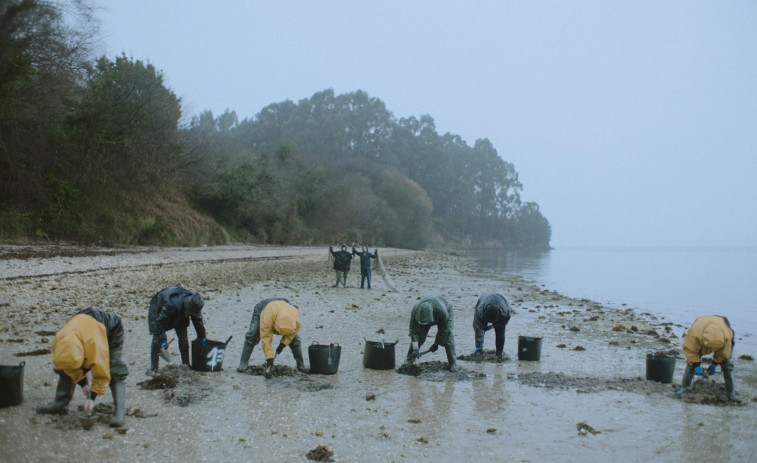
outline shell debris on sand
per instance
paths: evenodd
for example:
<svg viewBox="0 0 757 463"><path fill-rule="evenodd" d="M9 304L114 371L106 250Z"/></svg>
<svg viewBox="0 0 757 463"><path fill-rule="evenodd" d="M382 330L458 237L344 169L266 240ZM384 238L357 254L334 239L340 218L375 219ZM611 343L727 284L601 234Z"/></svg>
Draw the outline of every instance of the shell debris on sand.
<svg viewBox="0 0 757 463"><path fill-rule="evenodd" d="M483 350L482 352L483 356L480 362L497 363L502 363L512 360L507 354L503 354L501 361L497 359L496 350L489 350ZM462 354L457 356L457 360L476 362L478 362L475 356L475 352L470 354Z"/></svg>
<svg viewBox="0 0 757 463"><path fill-rule="evenodd" d="M159 374L151 378L140 383L136 383L144 390L165 389L174 388L180 383L177 379L171 376L163 374Z"/></svg>
<svg viewBox="0 0 757 463"><path fill-rule="evenodd" d="M319 445L315 448L307 452L306 456L309 460L325 462L331 462L335 461L331 458L334 452L324 445Z"/></svg>
<svg viewBox="0 0 757 463"><path fill-rule="evenodd" d="M585 435L588 433L590 433L594 435L601 433L602 432L595 429L591 426L584 422L580 422L576 424L576 426L579 435Z"/></svg>
<svg viewBox="0 0 757 463"><path fill-rule="evenodd" d="M443 381L465 381L485 378L487 376L484 373L476 372L459 367L457 372L450 372L447 362L435 361L431 361L417 364L404 364L395 370L397 373L417 377L424 380L440 382Z"/></svg>

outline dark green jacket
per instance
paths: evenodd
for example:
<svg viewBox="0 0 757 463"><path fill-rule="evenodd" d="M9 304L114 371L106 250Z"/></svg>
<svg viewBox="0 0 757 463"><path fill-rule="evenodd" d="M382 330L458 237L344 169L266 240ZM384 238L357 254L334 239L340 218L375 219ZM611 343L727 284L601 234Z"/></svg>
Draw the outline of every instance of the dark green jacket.
<svg viewBox="0 0 757 463"><path fill-rule="evenodd" d="M330 249L331 254L334 256L334 264L333 269L341 271L349 271L351 263L352 258L352 254L346 251L333 251L333 249Z"/></svg>
<svg viewBox="0 0 757 463"><path fill-rule="evenodd" d="M414 306L411 312L411 318L409 326L409 334L412 342L417 342L422 331L427 332L430 326L437 325L437 334L435 339L435 343L441 346L446 346L450 344L454 344L454 338L453 334L454 324L452 305L444 297L438 296L434 297L424 297Z"/></svg>

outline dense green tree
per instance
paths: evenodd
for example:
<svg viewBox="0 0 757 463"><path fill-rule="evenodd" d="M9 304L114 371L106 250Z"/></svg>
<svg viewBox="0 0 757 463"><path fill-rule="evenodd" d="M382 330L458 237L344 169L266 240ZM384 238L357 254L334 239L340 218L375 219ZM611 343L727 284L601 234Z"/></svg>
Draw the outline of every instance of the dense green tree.
<svg viewBox="0 0 757 463"><path fill-rule="evenodd" d="M217 116L207 110L192 118L187 127L180 127L181 101L164 83L162 74L151 64L123 56L93 60L88 50L96 29L85 0L62 2L34 0L8 0L0 3L0 236L30 236L154 244L226 241L217 220L238 239L270 243L317 243L347 241L417 248L445 242L462 245L499 244L511 246L548 246L552 229L536 204L520 202L521 184L514 166L501 158L489 139L479 139L470 147L458 134L439 134L430 115L396 119L381 100L361 91L337 95L329 88L297 102L287 101L267 105L253 118L240 121L231 109Z"/></svg>
<svg viewBox="0 0 757 463"><path fill-rule="evenodd" d="M0 222L7 224L15 222L19 227L41 227L40 218L34 213L73 193L74 189L69 180L55 172L54 167L58 153L57 138L65 111L65 106L85 77L85 72L89 65L90 48L96 31L88 6L81 1L68 4L66 21L57 2L30 0L7 0L0 2ZM26 224L20 224L20 216L25 217Z"/></svg>

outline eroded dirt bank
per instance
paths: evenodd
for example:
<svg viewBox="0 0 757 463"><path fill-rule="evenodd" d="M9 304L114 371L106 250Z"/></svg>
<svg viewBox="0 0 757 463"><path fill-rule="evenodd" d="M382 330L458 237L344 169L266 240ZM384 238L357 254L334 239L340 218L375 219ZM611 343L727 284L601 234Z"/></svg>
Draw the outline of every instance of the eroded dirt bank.
<svg viewBox="0 0 757 463"><path fill-rule="evenodd" d="M715 458L725 461L750 461L757 457L756 428L757 367L736 344L735 378L742 405L690 403L673 399L674 386L644 381L647 352L679 350L685 328L638 309L606 307L587 300L575 300L518 279L502 279L479 270L460 257L386 249L382 256L400 292L391 292L374 270L373 290L360 290L357 264L348 277L349 288L331 288L333 275L325 248L241 247L80 251L0 249L0 364L10 365L25 361L24 403L0 410L0 446L6 461L69 461L83 458L110 461L191 461L231 459L308 461L307 455L328 455L336 461L441 461L478 460L538 462L577 459L584 461L674 461ZM102 418L89 432L81 429L76 418L82 399L77 391L67 417L37 416L33 407L51 401L56 380L48 351L55 331L76 311L91 306L121 314L127 331L125 354L129 367L126 427L116 430L107 426L111 395L97 401ZM438 367L445 359L443 349L423 357L421 365L432 370L427 378L362 368L364 339L378 340L377 331L384 329L387 343L396 341L396 366L400 368L408 345L407 326L410 308L421 295L442 294L454 305L457 354L462 357L473 352L472 307L482 291L503 291L516 311L508 327L503 363L458 361L465 375L454 375ZM201 291L206 297L205 317L210 339L226 341L232 335L220 373L200 373L171 366L164 372L178 381L168 388L141 388L149 362L146 311L151 294L172 283ZM287 297L301 309L303 350L313 342L342 345L338 374L305 376L296 372L288 349L276 360L282 374L268 381L253 370L243 375L234 371L254 303L271 296ZM517 361L518 335L543 336L540 362ZM701 391L722 386L720 372ZM259 345L252 355L253 366L264 363ZM684 361L678 359L673 382L680 382ZM494 335L488 332L485 349L493 349Z"/></svg>

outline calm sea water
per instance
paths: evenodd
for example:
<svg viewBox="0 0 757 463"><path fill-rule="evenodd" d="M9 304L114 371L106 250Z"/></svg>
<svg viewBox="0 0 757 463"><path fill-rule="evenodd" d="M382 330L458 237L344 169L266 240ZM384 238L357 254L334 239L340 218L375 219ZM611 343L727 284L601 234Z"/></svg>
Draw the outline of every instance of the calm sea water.
<svg viewBox="0 0 757 463"><path fill-rule="evenodd" d="M483 268L503 274L515 274L571 297L586 298L618 307L624 304L641 312L649 312L687 327L697 316L712 314L727 316L741 341L753 347L757 347L757 254L757 248L666 248L594 247L565 247L546 251L469 251L469 255Z"/></svg>

